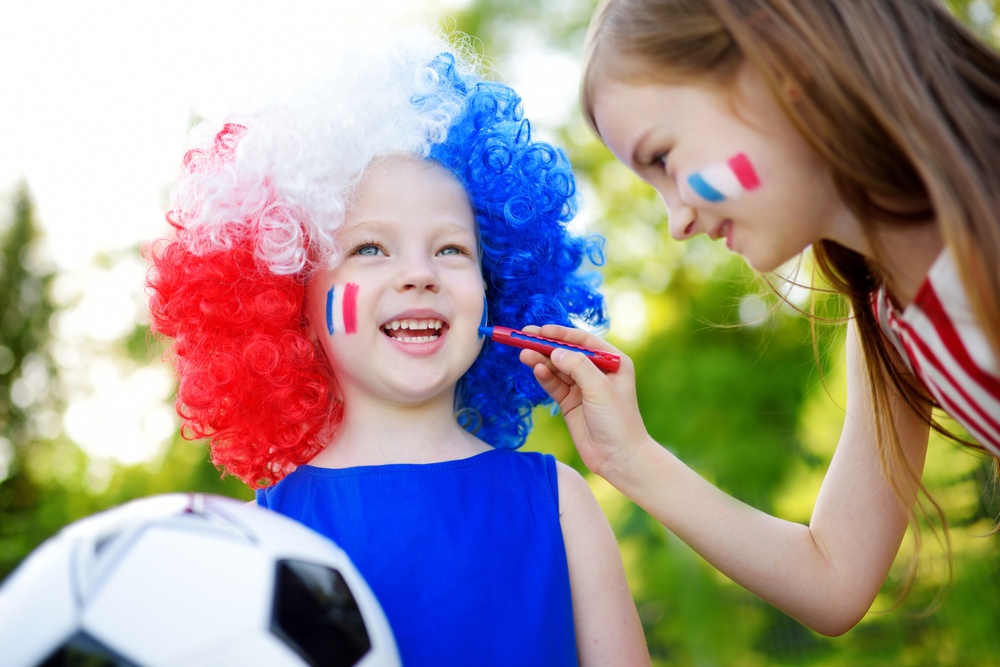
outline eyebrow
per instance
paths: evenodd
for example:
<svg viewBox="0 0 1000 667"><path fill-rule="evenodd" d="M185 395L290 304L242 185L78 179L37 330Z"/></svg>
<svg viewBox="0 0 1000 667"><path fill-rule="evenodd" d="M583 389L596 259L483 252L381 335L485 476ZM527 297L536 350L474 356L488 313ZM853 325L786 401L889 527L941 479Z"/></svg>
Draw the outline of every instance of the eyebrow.
<svg viewBox="0 0 1000 667"><path fill-rule="evenodd" d="M635 143L630 158L632 168L637 171L642 168L649 167L647 161L639 157L640 152L644 152L643 150L652 130L648 130L643 134L641 135Z"/></svg>
<svg viewBox="0 0 1000 667"><path fill-rule="evenodd" d="M346 233L357 232L366 232L371 231L375 232L380 231L388 225L385 222L377 219L367 219L356 223L348 227L342 227L340 231Z"/></svg>
<svg viewBox="0 0 1000 667"><path fill-rule="evenodd" d="M471 228L465 226L454 222L444 222L440 230L443 233L451 233L470 234L474 237L478 236L478 227L473 217L472 226Z"/></svg>
<svg viewBox="0 0 1000 667"><path fill-rule="evenodd" d="M361 220L349 228L342 228L340 233L349 234L361 234L385 232L386 229L394 227L396 223L386 221L378 219ZM473 238L478 236L477 226L474 219L472 228L467 227L459 223L445 220L436 219L430 222L440 225L434 230L440 234L449 234L454 233L471 235Z"/></svg>

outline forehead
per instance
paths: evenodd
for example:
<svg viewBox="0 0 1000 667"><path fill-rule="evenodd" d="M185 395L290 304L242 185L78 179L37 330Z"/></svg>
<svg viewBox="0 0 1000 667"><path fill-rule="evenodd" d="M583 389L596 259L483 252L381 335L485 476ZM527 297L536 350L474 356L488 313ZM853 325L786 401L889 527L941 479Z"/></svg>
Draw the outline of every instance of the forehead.
<svg viewBox="0 0 1000 667"><path fill-rule="evenodd" d="M451 173L435 161L422 159L412 156L392 156L377 160L368 167L353 196L345 214L344 229L348 230L359 226L395 224L415 226L433 223L455 226L474 232L475 222L469 199L463 187Z"/></svg>
<svg viewBox="0 0 1000 667"><path fill-rule="evenodd" d="M594 86L592 96L593 119L597 132L616 157L632 167L635 150L649 141L656 143L674 141L685 135L710 137L739 119L735 111L733 91L727 87L705 83L640 80L629 82L608 80Z"/></svg>
<svg viewBox="0 0 1000 667"><path fill-rule="evenodd" d="M630 166L632 154L637 144L654 128L670 124L670 112L677 107L671 103L670 87L659 84L627 83L607 80L591 86L591 103L594 125L599 135L615 156Z"/></svg>

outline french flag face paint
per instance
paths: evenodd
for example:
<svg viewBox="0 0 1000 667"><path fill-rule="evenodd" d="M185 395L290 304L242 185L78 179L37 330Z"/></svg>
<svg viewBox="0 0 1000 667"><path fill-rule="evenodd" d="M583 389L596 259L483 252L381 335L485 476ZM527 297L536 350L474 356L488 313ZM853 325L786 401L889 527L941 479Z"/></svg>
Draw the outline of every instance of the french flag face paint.
<svg viewBox="0 0 1000 667"><path fill-rule="evenodd" d="M688 176L688 183L698 196L711 203L716 203L728 200L737 200L745 192L753 190L760 186L760 181L754 168L748 157L744 153L740 153L721 164L712 165Z"/></svg>
<svg viewBox="0 0 1000 667"><path fill-rule="evenodd" d="M327 294L326 309L326 321L328 333L332 336L336 333L353 334L357 332L357 295L360 287L354 283L348 283L342 286L332 285Z"/></svg>

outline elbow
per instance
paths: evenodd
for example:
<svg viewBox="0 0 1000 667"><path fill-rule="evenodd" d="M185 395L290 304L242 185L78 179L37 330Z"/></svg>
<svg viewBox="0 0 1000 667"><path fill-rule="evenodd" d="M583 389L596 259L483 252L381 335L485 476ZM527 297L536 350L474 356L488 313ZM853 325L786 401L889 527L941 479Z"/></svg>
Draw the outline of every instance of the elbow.
<svg viewBox="0 0 1000 667"><path fill-rule="evenodd" d="M873 604L879 588L839 585L835 582L829 582L825 585L816 586L813 580L814 585L809 587L807 591L801 589L799 598L778 607L812 631L828 637L839 637L853 629L865 616Z"/></svg>
<svg viewBox="0 0 1000 667"><path fill-rule="evenodd" d="M871 575L866 569L857 567L835 568L829 565L823 575L810 579L810 585L799 589L798 604L794 607L796 619L811 630L828 637L840 637L855 628L871 609L884 581L884 576Z"/></svg>
<svg viewBox="0 0 1000 667"><path fill-rule="evenodd" d="M826 619L814 624L807 624L807 627L818 633L828 637L840 637L855 627L865 615L864 614L847 616L846 615L841 618L832 618Z"/></svg>
<svg viewBox="0 0 1000 667"><path fill-rule="evenodd" d="M800 622L813 631L828 637L839 637L853 629L864 618L874 600L861 601L849 601L846 594L837 604L829 605L824 605L822 609L818 609L807 618L798 618Z"/></svg>

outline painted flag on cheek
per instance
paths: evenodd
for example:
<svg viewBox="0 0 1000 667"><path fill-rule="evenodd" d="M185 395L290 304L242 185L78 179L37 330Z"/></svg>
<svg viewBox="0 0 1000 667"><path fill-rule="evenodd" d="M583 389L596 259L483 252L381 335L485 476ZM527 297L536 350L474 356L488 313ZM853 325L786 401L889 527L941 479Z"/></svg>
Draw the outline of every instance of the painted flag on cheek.
<svg viewBox="0 0 1000 667"><path fill-rule="evenodd" d="M753 190L760 186L760 180L749 158L745 154L740 153L723 163L710 166L689 176L688 183L698 196L707 201L713 203L737 199L745 192Z"/></svg>
<svg viewBox="0 0 1000 667"><path fill-rule="evenodd" d="M331 336L337 333L352 334L357 332L357 296L359 288L356 283L347 283L343 285L332 285L327 294L326 311L326 320L328 332Z"/></svg>

